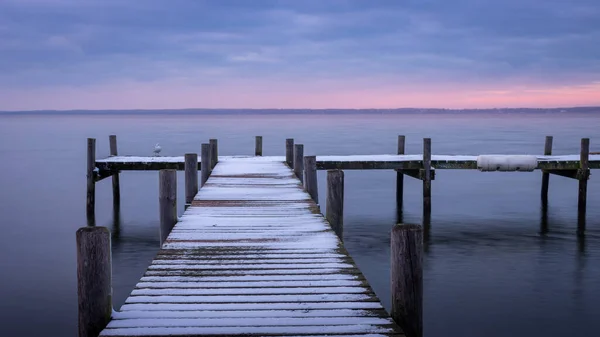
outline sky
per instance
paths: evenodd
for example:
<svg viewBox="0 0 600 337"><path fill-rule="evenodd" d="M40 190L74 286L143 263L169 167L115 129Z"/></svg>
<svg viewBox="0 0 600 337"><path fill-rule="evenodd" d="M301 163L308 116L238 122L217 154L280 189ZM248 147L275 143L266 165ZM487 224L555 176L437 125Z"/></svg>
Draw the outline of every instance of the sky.
<svg viewBox="0 0 600 337"><path fill-rule="evenodd" d="M600 106L600 0L328 0L221 0L217 1L189 0L0 0L0 110L239 108L463 108Z"/></svg>

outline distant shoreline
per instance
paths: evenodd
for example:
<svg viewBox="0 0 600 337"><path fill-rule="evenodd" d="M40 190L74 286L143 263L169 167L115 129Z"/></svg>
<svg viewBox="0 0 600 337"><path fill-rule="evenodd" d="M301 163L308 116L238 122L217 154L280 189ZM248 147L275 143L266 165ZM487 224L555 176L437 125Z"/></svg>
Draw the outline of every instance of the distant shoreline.
<svg viewBox="0 0 600 337"><path fill-rule="evenodd" d="M566 108L503 108L481 109L456 109L412 108L384 109L164 109L148 110L142 109L120 110L38 110L16 111L0 111L0 115L343 115L386 114L390 115L401 114L478 114L501 113L505 114L518 113L600 113L600 107L570 107Z"/></svg>

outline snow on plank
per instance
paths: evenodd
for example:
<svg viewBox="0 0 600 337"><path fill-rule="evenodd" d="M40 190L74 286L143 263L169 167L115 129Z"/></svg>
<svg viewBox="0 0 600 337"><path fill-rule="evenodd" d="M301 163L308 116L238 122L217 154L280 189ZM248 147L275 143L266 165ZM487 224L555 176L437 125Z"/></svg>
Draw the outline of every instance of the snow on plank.
<svg viewBox="0 0 600 337"><path fill-rule="evenodd" d="M329 274L321 273L315 274L295 274L275 275L271 274L263 275L255 275L239 274L212 276L171 275L146 275L141 278L141 282L219 282L240 282L244 283L248 281L287 281L306 282L307 284L312 281L343 280L359 280L365 278L360 274L345 274L333 273Z"/></svg>
<svg viewBox="0 0 600 337"><path fill-rule="evenodd" d="M113 319L159 318L195 318L199 317L206 318L251 318L255 317L266 318L289 317L383 317L389 317L384 310L343 309L318 309L316 310L258 310L246 311L242 310L222 311L132 311L123 311L113 313Z"/></svg>
<svg viewBox="0 0 600 337"><path fill-rule="evenodd" d="M349 325L349 323L356 325L370 325L377 324L384 325L390 323L389 319L374 317L363 317L350 316L346 317L312 317L308 318L296 317L281 317L276 319L270 318L240 318L233 320L229 318L158 318L147 319L145 318L131 319L122 319L115 322L111 325L111 328L155 327L171 327L175 326L196 327L242 327L265 326L300 326L323 325L331 326L340 325Z"/></svg>
<svg viewBox="0 0 600 337"><path fill-rule="evenodd" d="M349 302L311 302L261 303L147 303L125 304L121 307L121 311L185 311L190 310L195 311L210 310L223 310L227 311L232 310L306 310L329 309L383 309L382 305L378 302L361 301L359 302L351 301Z"/></svg>
<svg viewBox="0 0 600 337"><path fill-rule="evenodd" d="M209 336L222 335L226 336L239 335L245 336L254 335L271 335L278 334L289 335L290 333L301 334L305 334L360 333L383 333L395 331L389 325L381 326L367 324L361 325L312 326L268 326L246 327L144 327L111 329L109 323L109 327L102 332L99 336L167 336L182 335L186 336L197 335L211 335Z"/></svg>
<svg viewBox="0 0 600 337"><path fill-rule="evenodd" d="M216 288L235 290L235 288L268 288L272 289L281 288L285 288L293 290L298 289L307 289L323 287L355 287L363 285L363 282L356 280L320 280L314 281L306 280L288 281L256 281L234 282L205 282L165 281L161 282L143 281L136 285L136 289L159 289L168 288L173 289L177 288L192 289L201 289Z"/></svg>
<svg viewBox="0 0 600 337"><path fill-rule="evenodd" d="M288 287L270 288L266 287L260 288L210 288L206 289L194 288L163 288L159 289L153 288L148 288L134 289L130 295L135 296L143 295L146 296L169 295L182 295L186 296L197 295L262 295L266 294L271 295L279 294L283 295L288 294L339 294L362 293L371 293L369 289L359 286L353 287L334 286L330 287Z"/></svg>
<svg viewBox="0 0 600 337"><path fill-rule="evenodd" d="M181 217L143 277L101 336L178 336L224 335L231 336L349 334L356 335L396 335L402 333L386 313L365 279L342 247L341 243L290 169L283 162L251 158L221 158L210 178Z"/></svg>

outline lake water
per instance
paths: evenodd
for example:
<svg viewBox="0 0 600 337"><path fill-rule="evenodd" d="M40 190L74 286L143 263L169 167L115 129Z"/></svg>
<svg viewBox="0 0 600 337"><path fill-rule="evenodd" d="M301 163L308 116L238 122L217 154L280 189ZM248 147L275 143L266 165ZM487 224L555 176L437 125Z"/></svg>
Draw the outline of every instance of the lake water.
<svg viewBox="0 0 600 337"><path fill-rule="evenodd" d="M581 137L591 137L591 151L600 151L600 114L562 114L398 115L168 116L119 116L106 115L0 116L0 215L2 231L0 238L0 325L3 336L75 336L77 330L75 230L85 224L85 179L86 137L97 137L97 157L108 156L108 134L117 134L120 154L150 155L157 141L163 148L162 156L201 151L199 144L218 137L220 155L253 154L255 135L263 135L264 155L284 155L285 138L295 137L296 143L305 143L305 154L395 154L398 134L407 135L406 153L422 153L422 138L431 137L433 154L542 154L546 135L554 135L554 154L578 154ZM541 173L484 173L472 170L439 170L433 183L431 234L424 257L424 316L425 336L489 337L502 336L594 336L600 328L600 179L593 174L588 186L587 237L577 240L577 181L566 178L551 176L547 234L540 234L541 214L540 191ZM113 214L110 178L97 184L96 224L109 227L113 234L113 264L115 307L120 307L158 250L158 172L126 172L121 175L121 213ZM396 220L395 195L395 171L346 171L345 245L383 302L389 309L389 232ZM421 222L421 182L405 177L404 222ZM184 200L183 173L179 172L179 200ZM325 174L319 172L319 190L325 195ZM179 202L179 214L183 212L183 202Z"/></svg>

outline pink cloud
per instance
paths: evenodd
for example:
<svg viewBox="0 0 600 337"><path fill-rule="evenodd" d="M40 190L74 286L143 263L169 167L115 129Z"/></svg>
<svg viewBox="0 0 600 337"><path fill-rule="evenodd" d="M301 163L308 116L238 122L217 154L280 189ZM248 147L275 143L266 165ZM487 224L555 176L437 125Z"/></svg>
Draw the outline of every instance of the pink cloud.
<svg viewBox="0 0 600 337"><path fill-rule="evenodd" d="M319 82L312 83L242 82L201 86L178 82L165 81L144 83L127 82L83 87L60 87L33 89L14 89L0 90L0 110L90 109L161 109L202 108L385 108L413 107L432 108L484 108L507 107L555 107L600 105L600 82L573 86L549 86L545 85L480 87L452 85L411 86L407 85L372 86L358 83L351 84Z"/></svg>

